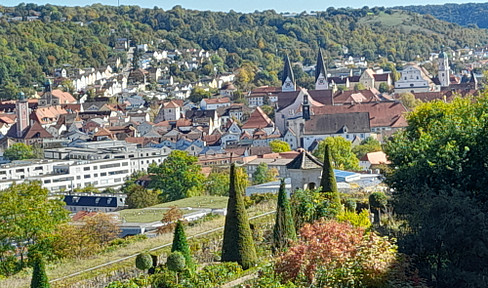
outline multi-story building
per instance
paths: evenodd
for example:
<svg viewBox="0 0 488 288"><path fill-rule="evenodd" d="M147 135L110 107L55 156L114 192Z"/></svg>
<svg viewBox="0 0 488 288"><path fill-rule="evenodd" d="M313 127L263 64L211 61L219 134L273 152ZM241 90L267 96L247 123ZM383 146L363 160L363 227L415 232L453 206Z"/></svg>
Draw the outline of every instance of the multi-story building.
<svg viewBox="0 0 488 288"><path fill-rule="evenodd" d="M168 155L162 150L156 149L138 149L135 151L128 151L118 153L111 155L106 153L107 159L100 159L99 157L80 159L69 159L69 152L67 155L69 160L34 160L14 162L0 166L0 189L4 189L10 187L14 182L33 181L40 181L43 187L48 189L52 192L67 191L80 187L93 186L96 188L102 189L110 187L117 188L121 187L125 180L133 173L137 171L146 171L152 163L159 164L163 162ZM76 154L70 155L79 155L79 150ZM89 153L87 150L82 152Z"/></svg>

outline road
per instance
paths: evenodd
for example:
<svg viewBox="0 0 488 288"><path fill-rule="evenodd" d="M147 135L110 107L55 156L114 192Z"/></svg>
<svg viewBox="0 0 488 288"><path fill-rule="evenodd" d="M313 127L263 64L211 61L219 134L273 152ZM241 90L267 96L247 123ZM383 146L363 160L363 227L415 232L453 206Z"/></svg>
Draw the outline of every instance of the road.
<svg viewBox="0 0 488 288"><path fill-rule="evenodd" d="M136 257L139 253L135 254L101 264L81 271L64 276L59 278L53 279L48 282L52 283L73 277L95 270L127 260ZM188 239L197 238L203 236L222 230L225 227L223 226L216 228L200 233L188 237ZM271 211L258 215L248 218L251 220L269 215L275 213L275 211ZM164 248L172 245L172 243L166 243L168 244L161 245L148 250L150 252Z"/></svg>

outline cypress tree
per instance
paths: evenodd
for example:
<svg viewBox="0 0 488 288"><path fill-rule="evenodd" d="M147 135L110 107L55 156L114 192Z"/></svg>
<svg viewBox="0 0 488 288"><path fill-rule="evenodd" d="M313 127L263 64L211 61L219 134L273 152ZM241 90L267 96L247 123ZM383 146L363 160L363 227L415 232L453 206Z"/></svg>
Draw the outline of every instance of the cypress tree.
<svg viewBox="0 0 488 288"><path fill-rule="evenodd" d="M248 269L257 263L257 258L247 213L245 209L241 187L238 187L235 175L235 164L231 164L230 173L230 182L229 197L225 225L221 260L224 262L238 262L244 269Z"/></svg>
<svg viewBox="0 0 488 288"><path fill-rule="evenodd" d="M31 288L50 288L50 285L45 270L45 266L43 261L40 255L36 255L34 256L33 265L33 273L31 283Z"/></svg>
<svg viewBox="0 0 488 288"><path fill-rule="evenodd" d="M329 144L325 144L325 149L321 182L321 191L325 196L329 203L329 217L333 218L339 214L342 207L338 191L337 186L335 175L332 165L332 159Z"/></svg>
<svg viewBox="0 0 488 288"><path fill-rule="evenodd" d="M285 185L285 180L281 179L280 189L279 190L277 207L276 216L276 220L273 232L273 247L275 251L282 251L287 248L290 242L297 239L295 228L290 205L287 195Z"/></svg>
<svg viewBox="0 0 488 288"><path fill-rule="evenodd" d="M192 257L185 233L183 224L182 222L178 220L176 224L172 246L171 252L180 251L185 258L186 267L190 269L190 270L194 270L195 266Z"/></svg>

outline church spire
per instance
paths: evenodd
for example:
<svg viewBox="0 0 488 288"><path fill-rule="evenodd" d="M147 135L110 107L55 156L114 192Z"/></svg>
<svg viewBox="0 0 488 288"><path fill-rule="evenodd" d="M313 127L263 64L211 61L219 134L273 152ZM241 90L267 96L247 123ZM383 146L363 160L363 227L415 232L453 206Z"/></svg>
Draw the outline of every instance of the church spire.
<svg viewBox="0 0 488 288"><path fill-rule="evenodd" d="M321 48L319 48L317 60L317 64L315 70L315 90L326 90L330 87L328 87L327 72L325 64L323 59L324 59Z"/></svg>
<svg viewBox="0 0 488 288"><path fill-rule="evenodd" d="M285 55L284 64L284 69L282 79L282 92L286 92L295 91L296 89L295 81L293 72L290 61L288 55Z"/></svg>

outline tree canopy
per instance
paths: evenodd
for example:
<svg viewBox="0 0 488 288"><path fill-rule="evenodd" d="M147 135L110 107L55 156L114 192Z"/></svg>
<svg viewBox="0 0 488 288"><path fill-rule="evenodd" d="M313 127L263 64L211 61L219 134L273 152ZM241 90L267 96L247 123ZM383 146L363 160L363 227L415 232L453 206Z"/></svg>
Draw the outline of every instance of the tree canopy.
<svg viewBox="0 0 488 288"><path fill-rule="evenodd" d="M21 184L14 184L10 187L4 190L0 191L0 223L4 223L0 227L0 242L4 243L8 243L6 249L2 249L1 253L9 253L16 250L22 261L27 252L55 230L56 226L68 220L68 211L64 208L65 202L55 198L48 198L48 190L41 187L40 183L36 182L26 182ZM16 247L12 246L16 242Z"/></svg>
<svg viewBox="0 0 488 288"><path fill-rule="evenodd" d="M35 157L34 151L33 151L32 147L23 143L16 143L4 150L4 158L5 158L12 161L13 160L18 160L31 159Z"/></svg>
<svg viewBox="0 0 488 288"><path fill-rule="evenodd" d="M270 169L267 164L263 162L258 165L255 171L252 175L254 185L274 181L278 175L278 171L275 169Z"/></svg>
<svg viewBox="0 0 488 288"><path fill-rule="evenodd" d="M408 228L399 240L400 249L406 253L415 256L416 264L423 277L436 287L456 287L465 286L467 282L474 287L488 286L487 263L481 259L488 257L488 250L485 243L488 224L484 216L488 211L486 204L488 197L486 190L488 178L486 178L488 153L486 126L488 128L488 99L485 95L476 99L456 99L451 103L438 101L422 104L407 116L409 126L405 131L397 133L387 145L385 150L394 168L386 180L393 189L393 200L395 212L408 223Z"/></svg>
<svg viewBox="0 0 488 288"><path fill-rule="evenodd" d="M352 146L351 142L340 136L334 137L328 137L320 142L317 148L313 153L314 156L320 159L323 159L325 151L325 146L328 145L330 149L330 151L332 158L332 164L335 169L350 170L359 170L359 161L355 154L352 151Z"/></svg>
<svg viewBox="0 0 488 288"><path fill-rule="evenodd" d="M173 150L161 165L153 165L148 169L152 180L149 188L162 190L161 199L166 202L202 194L205 177L201 172L201 166L197 164L198 158L190 155L186 151Z"/></svg>
<svg viewBox="0 0 488 288"><path fill-rule="evenodd" d="M291 151L291 147L290 146L287 142L279 140L274 140L270 142L269 145L271 147L272 151L273 152L277 153L282 152L286 152Z"/></svg>
<svg viewBox="0 0 488 288"><path fill-rule="evenodd" d="M293 62L303 62L306 66L315 62L318 47L326 48L327 58L347 56L363 56L370 60L375 60L381 55L395 62L400 60L409 61L416 60L418 54L426 59L431 52L439 49L442 44L453 49L468 47L483 46L488 42L488 32L474 28L466 28L438 20L429 15L422 16L414 13L377 7L357 9L343 8L316 12L316 17L304 14L296 17L286 17L272 10L250 13L197 11L175 7L170 10L141 8L137 6L107 6L98 4L82 7L74 7L29 4L13 7L2 7L2 12L21 17L39 13L39 21L1 21L0 26L0 53L2 60L0 66L0 95L3 99L16 96L20 89L32 89L33 84L43 83L46 73L51 74L54 69L66 64L76 67L102 67L110 57L120 57L126 62L124 54L113 49L118 38L127 37L134 43L159 43L150 48L171 49L201 48L219 53L203 63L199 69L200 75L212 75L215 68L218 72L238 69L237 82L244 87L255 85L274 85L279 83L279 72L282 66L282 56L287 50ZM195 72L185 71L176 65L171 67L171 75L195 82ZM296 81L304 87L312 85L311 77L306 73L299 73ZM390 24L398 19L403 19L397 25ZM164 42L156 41L163 38Z"/></svg>

